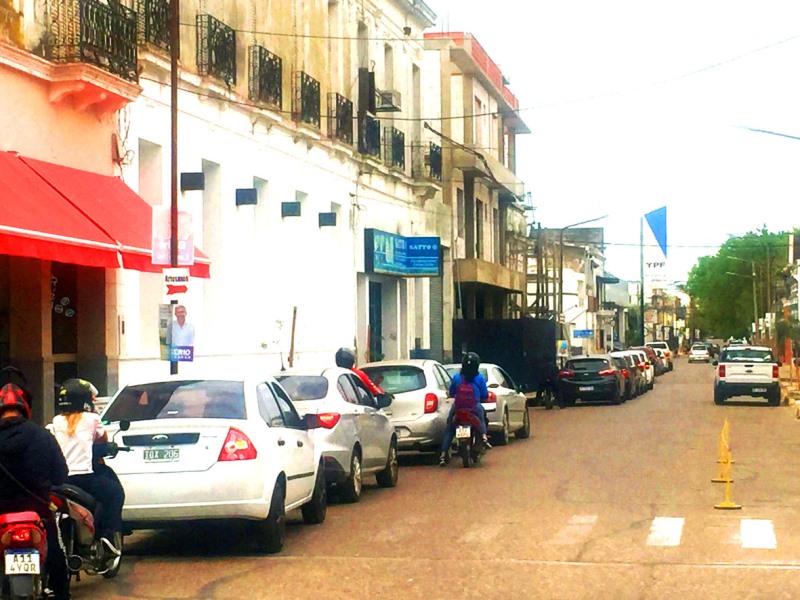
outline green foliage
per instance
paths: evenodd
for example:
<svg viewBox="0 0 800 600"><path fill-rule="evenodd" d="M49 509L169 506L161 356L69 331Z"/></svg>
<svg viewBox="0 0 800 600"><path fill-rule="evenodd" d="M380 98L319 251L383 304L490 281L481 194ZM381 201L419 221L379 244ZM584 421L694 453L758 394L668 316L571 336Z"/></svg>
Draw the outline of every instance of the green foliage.
<svg viewBox="0 0 800 600"><path fill-rule="evenodd" d="M695 305L692 327L701 330L704 336L723 338L750 335L750 325L754 317L753 269L755 272L757 316L762 318L766 312L774 312L775 301L784 293L783 273L788 261L788 232L772 233L763 228L740 237L732 238L725 242L715 256L701 257L689 274L685 290L693 297ZM770 298L774 306L768 306Z"/></svg>

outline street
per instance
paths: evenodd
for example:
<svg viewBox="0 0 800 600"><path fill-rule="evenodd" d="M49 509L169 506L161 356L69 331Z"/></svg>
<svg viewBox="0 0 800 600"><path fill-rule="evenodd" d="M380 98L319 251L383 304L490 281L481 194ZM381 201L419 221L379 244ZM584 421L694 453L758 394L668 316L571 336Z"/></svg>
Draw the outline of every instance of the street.
<svg viewBox="0 0 800 600"><path fill-rule="evenodd" d="M638 599L797 598L795 577L800 575L799 470L793 465L800 426L792 406L769 407L758 402L715 406L712 400L713 368L707 364L689 364L681 357L674 371L659 377L654 390L623 405L584 405L548 411L532 407L532 438L491 450L479 467L467 471L454 461L442 470L431 457L403 456L399 484L396 489L379 489L371 482L358 505L331 504L325 524L304 527L293 513L283 554L272 557L255 554L245 543L246 527L188 527L168 532L138 532L127 539L124 563L117 579L87 578L73 586L74 599L251 598L343 599L380 598L569 598ZM744 507L740 510L718 510L713 507L724 499L724 484L716 483L719 433L728 418L733 464L730 498Z"/></svg>

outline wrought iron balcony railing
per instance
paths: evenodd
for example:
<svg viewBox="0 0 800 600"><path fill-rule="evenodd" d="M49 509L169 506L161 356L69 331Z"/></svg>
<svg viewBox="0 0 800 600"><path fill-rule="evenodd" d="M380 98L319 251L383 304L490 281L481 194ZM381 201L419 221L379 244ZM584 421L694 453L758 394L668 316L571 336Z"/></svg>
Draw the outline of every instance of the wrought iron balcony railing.
<svg viewBox="0 0 800 600"><path fill-rule="evenodd" d="M328 94L328 138L338 140L349 144L353 144L353 102L338 93L332 92Z"/></svg>
<svg viewBox="0 0 800 600"><path fill-rule="evenodd" d="M359 141L358 148L360 153L379 158L381 154L381 130L380 121L370 115L366 114L360 119L359 126Z"/></svg>
<svg viewBox="0 0 800 600"><path fill-rule="evenodd" d="M442 181L442 150L440 146L434 143L430 142L428 143L416 143L412 145L412 177L419 179L430 179Z"/></svg>
<svg viewBox="0 0 800 600"><path fill-rule="evenodd" d="M308 124L318 128L320 127L321 117L321 110L320 83L315 79L303 71L295 71L293 77L292 117L295 122Z"/></svg>
<svg viewBox="0 0 800 600"><path fill-rule="evenodd" d="M261 46L253 44L250 48L249 79L249 97L252 101L265 103L281 109L282 105L282 59Z"/></svg>
<svg viewBox="0 0 800 600"><path fill-rule="evenodd" d="M197 30L197 60L198 72L202 75L210 75L223 80L229 87L236 84L236 34L234 29L209 14L202 14L196 16Z"/></svg>
<svg viewBox="0 0 800 600"><path fill-rule="evenodd" d="M49 7L51 17L50 28L50 40L46 48L46 57L56 62L81 62L93 64L124 79L131 81L138 81L137 62L137 19L135 11L118 3L105 4L96 0L50 0Z"/></svg>
<svg viewBox="0 0 800 600"><path fill-rule="evenodd" d="M151 44L166 51L170 51L170 40L169 23L170 15L169 0L137 0L138 32L139 43L146 44Z"/></svg>
<svg viewBox="0 0 800 600"><path fill-rule="evenodd" d="M401 169L405 169L405 136L403 132L394 127L386 127L384 134L385 146L384 155L384 159L388 165Z"/></svg>

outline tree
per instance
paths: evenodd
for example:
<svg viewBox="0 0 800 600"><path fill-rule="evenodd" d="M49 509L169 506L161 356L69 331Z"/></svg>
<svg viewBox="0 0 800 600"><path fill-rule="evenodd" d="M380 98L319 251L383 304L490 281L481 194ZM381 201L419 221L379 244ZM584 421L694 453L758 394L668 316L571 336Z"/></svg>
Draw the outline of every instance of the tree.
<svg viewBox="0 0 800 600"><path fill-rule="evenodd" d="M788 262L788 236L787 232L773 233L763 230L748 233L740 237L731 238L723 244L716 255L701 257L689 274L686 289L695 302L694 327L700 329L705 336L722 338L750 336L754 312L752 271L755 270L757 315L762 318L766 312L773 312L777 294L782 285L781 273Z"/></svg>

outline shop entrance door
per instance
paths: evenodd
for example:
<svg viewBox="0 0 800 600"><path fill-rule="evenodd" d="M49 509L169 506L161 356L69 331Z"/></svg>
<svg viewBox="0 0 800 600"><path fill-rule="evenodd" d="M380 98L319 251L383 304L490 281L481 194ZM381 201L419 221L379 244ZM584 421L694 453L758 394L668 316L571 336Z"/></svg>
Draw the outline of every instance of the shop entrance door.
<svg viewBox="0 0 800 600"><path fill-rule="evenodd" d="M382 284L378 282L369 282L369 306L368 310L369 324L369 349L370 361L375 361L383 359L382 336Z"/></svg>

